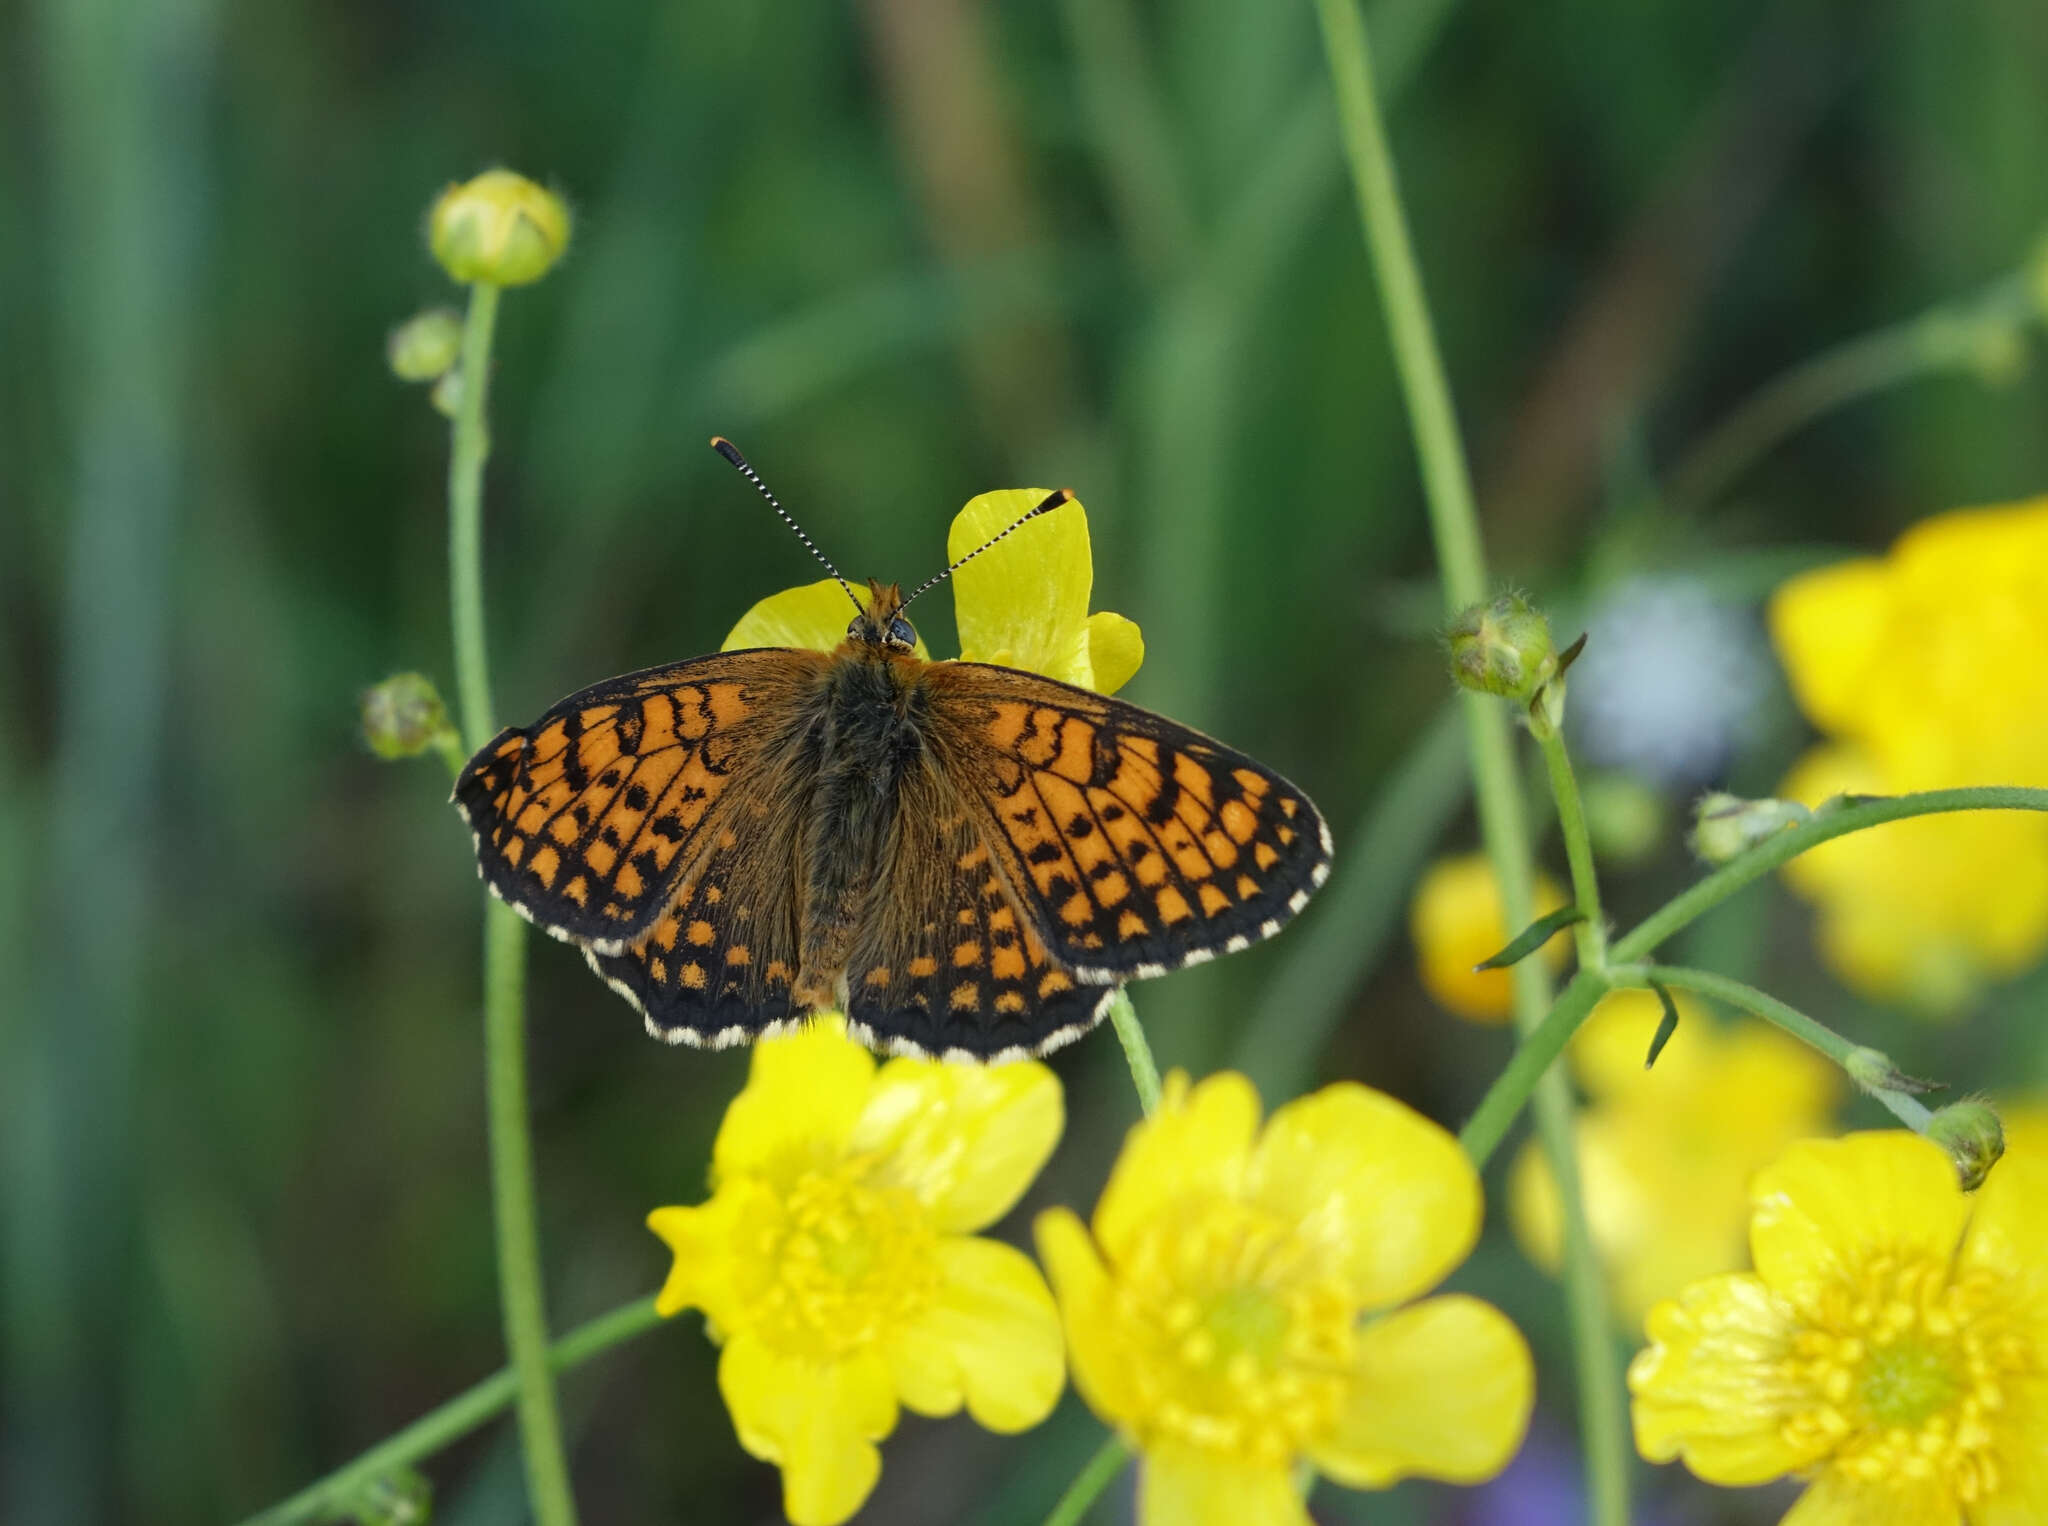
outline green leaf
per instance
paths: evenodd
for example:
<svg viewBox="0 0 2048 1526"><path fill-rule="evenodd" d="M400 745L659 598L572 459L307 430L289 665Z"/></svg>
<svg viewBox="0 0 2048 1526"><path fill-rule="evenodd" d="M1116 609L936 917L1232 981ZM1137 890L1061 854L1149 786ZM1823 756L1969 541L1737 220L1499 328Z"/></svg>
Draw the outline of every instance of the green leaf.
<svg viewBox="0 0 2048 1526"><path fill-rule="evenodd" d="M1475 971L1509 967L1531 954L1562 929L1586 920L1585 913L1574 905L1567 905L1535 921L1498 953L1474 966Z"/></svg>
<svg viewBox="0 0 2048 1526"><path fill-rule="evenodd" d="M1663 1010L1663 1016L1651 1042L1645 1061L1645 1070L1651 1069L1676 1030L1679 1022L1679 1012L1667 988L1655 981L1650 981L1650 987L1657 995Z"/></svg>

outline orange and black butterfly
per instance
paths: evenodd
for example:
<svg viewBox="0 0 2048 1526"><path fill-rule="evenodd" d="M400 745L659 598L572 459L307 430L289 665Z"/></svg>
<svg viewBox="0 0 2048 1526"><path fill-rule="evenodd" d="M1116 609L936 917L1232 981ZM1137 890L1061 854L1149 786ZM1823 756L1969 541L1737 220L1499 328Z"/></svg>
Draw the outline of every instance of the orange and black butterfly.
<svg viewBox="0 0 2048 1526"><path fill-rule="evenodd" d="M550 935L582 947L592 968L643 1014L649 1032L667 1041L720 1048L786 1030L816 1011L843 1010L853 1036L877 1050L988 1062L1041 1053L1077 1038L1102 1018L1118 986L1242 949L1279 931L1328 875L1332 845L1325 822L1305 794L1253 759L1134 705L1016 668L917 658L900 588L873 582L836 652L776 647L725 652L617 677L571 695L530 726L507 728L469 760L454 789L490 889ZM760 479L727 442L713 444L782 512ZM1003 533L1072 500L1058 491Z"/></svg>

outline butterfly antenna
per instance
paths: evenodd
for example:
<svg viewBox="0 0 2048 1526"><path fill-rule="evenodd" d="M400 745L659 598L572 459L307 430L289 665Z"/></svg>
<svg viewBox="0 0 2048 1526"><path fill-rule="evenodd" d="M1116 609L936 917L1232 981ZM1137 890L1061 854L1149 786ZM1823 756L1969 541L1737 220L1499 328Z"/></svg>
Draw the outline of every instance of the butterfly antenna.
<svg viewBox="0 0 2048 1526"><path fill-rule="evenodd" d="M787 511L736 447L723 437L715 436L709 441L713 449L725 459L747 480L751 483L810 552L838 582L858 611L863 607L837 568L827 559Z"/></svg>
<svg viewBox="0 0 2048 1526"><path fill-rule="evenodd" d="M1054 491L1030 510L990 539L958 559L916 588L903 602L904 607L948 577L961 566L1007 537L1028 522L1065 504L1075 500L1076 495L1069 489L1061 488Z"/></svg>

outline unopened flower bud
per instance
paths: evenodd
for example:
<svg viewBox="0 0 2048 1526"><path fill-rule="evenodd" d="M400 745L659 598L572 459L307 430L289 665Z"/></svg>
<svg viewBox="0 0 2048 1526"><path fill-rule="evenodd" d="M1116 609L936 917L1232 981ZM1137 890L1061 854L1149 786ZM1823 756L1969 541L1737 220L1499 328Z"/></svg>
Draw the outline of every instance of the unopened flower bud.
<svg viewBox="0 0 2048 1526"><path fill-rule="evenodd" d="M570 236L570 216L564 201L533 182L508 170L492 169L463 184L451 185L434 204L429 219L429 243L435 257L457 282L514 286L528 284L543 277L566 249Z"/></svg>
<svg viewBox="0 0 2048 1526"><path fill-rule="evenodd" d="M457 366L446 371L437 380L430 394L430 401L435 409L449 419L455 419L460 409L463 386L463 373Z"/></svg>
<svg viewBox="0 0 2048 1526"><path fill-rule="evenodd" d="M389 760L405 759L451 742L455 734L442 700L433 682L421 673L409 672L392 676L364 693L361 702L361 725L366 742L379 757Z"/></svg>
<svg viewBox="0 0 2048 1526"><path fill-rule="evenodd" d="M451 309L443 307L423 311L393 329L387 339L387 357L391 370L399 379L409 382L434 381L452 369L459 357L462 337L462 318Z"/></svg>
<svg viewBox="0 0 2048 1526"><path fill-rule="evenodd" d="M1774 799L1751 800L1721 792L1711 792L1696 802L1693 828L1687 839L1695 854L1708 863L1723 863L1788 827L1809 819L1811 811L1799 802Z"/></svg>
<svg viewBox="0 0 2048 1526"><path fill-rule="evenodd" d="M1980 1187L2005 1150L2004 1129L1998 1114L1988 1103L1973 1099L1952 1104L1934 1112L1925 1134L1948 1154L1956 1169L1962 1190L1970 1193Z"/></svg>
<svg viewBox="0 0 2048 1526"><path fill-rule="evenodd" d="M1510 593L1464 611L1450 625L1446 634L1453 677L1464 688L1527 702L1556 671L1557 660L1547 619L1522 596Z"/></svg>

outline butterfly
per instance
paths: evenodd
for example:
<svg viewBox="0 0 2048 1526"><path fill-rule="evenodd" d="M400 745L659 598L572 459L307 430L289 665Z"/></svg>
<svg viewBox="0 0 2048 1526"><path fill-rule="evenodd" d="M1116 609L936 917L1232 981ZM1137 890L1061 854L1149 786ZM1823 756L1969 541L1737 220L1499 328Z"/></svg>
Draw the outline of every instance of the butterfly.
<svg viewBox="0 0 2048 1526"><path fill-rule="evenodd" d="M1204 962L1274 935L1328 876L1331 834L1309 798L1269 768L1195 731L1122 700L1008 666L921 659L900 586L869 581L865 603L840 579L857 610L835 652L781 647L728 651L615 677L568 696L529 726L506 728L468 760L453 790L488 887L529 921L582 950L592 969L640 1012L651 1035L716 1049L789 1030L821 1011L842 1011L851 1036L879 1051L991 1063L1044 1053L1089 1031L1124 982ZM713 442L795 530L795 523L733 447ZM1061 489L970 556L1073 497Z"/></svg>

